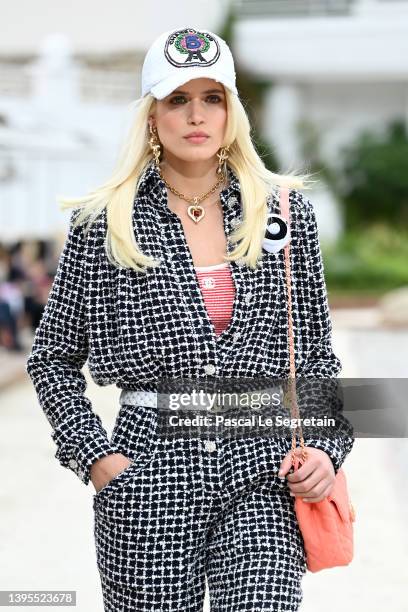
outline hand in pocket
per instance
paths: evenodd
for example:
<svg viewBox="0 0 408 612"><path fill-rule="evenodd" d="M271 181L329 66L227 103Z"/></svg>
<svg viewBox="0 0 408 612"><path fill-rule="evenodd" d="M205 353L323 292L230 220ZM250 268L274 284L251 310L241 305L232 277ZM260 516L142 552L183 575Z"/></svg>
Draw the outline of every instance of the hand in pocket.
<svg viewBox="0 0 408 612"><path fill-rule="evenodd" d="M95 488L95 492L97 493L109 483L114 478L131 465L132 461L121 453L113 453L101 458L92 464L90 474L92 482Z"/></svg>

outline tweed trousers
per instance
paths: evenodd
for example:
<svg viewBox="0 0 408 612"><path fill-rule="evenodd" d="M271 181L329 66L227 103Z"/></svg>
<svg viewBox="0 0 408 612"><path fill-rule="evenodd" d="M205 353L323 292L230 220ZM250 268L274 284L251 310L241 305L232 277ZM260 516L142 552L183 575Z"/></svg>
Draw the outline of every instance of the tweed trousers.
<svg viewBox="0 0 408 612"><path fill-rule="evenodd" d="M95 546L105 612L156 611L169 611L197 612L203 609L206 579L208 583L211 612L263 611L286 612L298 610L302 597L301 579L307 569L303 541L294 510L294 502L286 482L277 476L278 466L289 449L289 442L283 438L253 437L228 438L213 436L209 439L158 435L157 410L151 407L123 404L120 409L111 439L133 462L93 496Z"/></svg>

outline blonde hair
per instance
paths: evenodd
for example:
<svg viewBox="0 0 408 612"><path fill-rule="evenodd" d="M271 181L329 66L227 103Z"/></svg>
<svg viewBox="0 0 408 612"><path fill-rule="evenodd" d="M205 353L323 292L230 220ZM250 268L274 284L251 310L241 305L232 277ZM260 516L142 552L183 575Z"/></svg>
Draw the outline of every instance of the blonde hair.
<svg viewBox="0 0 408 612"><path fill-rule="evenodd" d="M160 261L144 254L138 247L133 229L132 212L142 174L153 158L149 142L148 118L154 109L156 99L149 94L135 102L136 110L133 122L118 157L112 176L102 185L85 196L77 198L57 198L62 208L80 208L74 225L86 223L86 231L106 207L107 229L105 243L107 256L113 265L143 271L145 267L155 267L160 265ZM308 189L311 175L295 173L289 174L276 174L268 170L255 148L251 136L251 126L246 112L239 98L225 88L227 107L227 120L223 146L229 145L228 164L239 180L242 206L242 223L229 235L234 247L230 254L224 257L225 261L240 260L245 264L254 268L262 252L262 241L264 236L268 211L265 200L273 194L277 195L279 186Z"/></svg>

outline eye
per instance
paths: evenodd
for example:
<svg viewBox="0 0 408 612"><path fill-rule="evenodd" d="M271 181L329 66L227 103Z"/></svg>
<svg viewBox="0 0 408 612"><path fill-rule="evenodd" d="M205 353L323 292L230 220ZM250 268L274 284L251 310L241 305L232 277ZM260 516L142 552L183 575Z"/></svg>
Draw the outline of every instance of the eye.
<svg viewBox="0 0 408 612"><path fill-rule="evenodd" d="M186 99L185 96L181 95L175 95L177 96L173 96L169 101L171 105L172 104L177 105L178 104L180 100L184 100Z"/></svg>
<svg viewBox="0 0 408 612"><path fill-rule="evenodd" d="M183 95L175 95L169 99L169 103L173 105L177 105L182 104L186 102L186 97ZM211 94L206 97L207 102L208 100L212 104L216 104L222 101L222 99L219 95L215 94Z"/></svg>
<svg viewBox="0 0 408 612"><path fill-rule="evenodd" d="M215 94L211 94L206 98L208 99L212 99L212 103L217 103L222 101L221 97L219 95Z"/></svg>

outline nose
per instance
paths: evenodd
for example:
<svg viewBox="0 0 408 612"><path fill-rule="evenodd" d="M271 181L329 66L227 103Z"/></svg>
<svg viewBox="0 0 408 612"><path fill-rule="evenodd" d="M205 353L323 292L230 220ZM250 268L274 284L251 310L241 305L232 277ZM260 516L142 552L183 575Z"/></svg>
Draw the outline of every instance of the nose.
<svg viewBox="0 0 408 612"><path fill-rule="evenodd" d="M192 99L189 104L188 115L188 122L197 125L204 122L203 112L201 106L201 101L198 99Z"/></svg>

